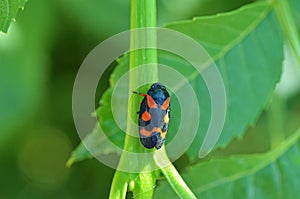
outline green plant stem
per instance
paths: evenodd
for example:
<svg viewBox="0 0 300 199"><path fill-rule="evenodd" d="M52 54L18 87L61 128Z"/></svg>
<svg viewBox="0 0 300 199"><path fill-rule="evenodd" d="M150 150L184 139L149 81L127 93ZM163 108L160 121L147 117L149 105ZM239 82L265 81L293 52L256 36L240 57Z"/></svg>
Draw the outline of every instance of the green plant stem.
<svg viewBox="0 0 300 199"><path fill-rule="evenodd" d="M164 175L170 184L173 189L177 194L179 197L184 199L187 198L192 199L196 199L196 197L190 189L186 184L177 171L175 167L171 164L169 166L165 167L162 171Z"/></svg>
<svg viewBox="0 0 300 199"><path fill-rule="evenodd" d="M152 46L156 46L156 34L155 30L156 24L156 0L131 0L131 30L139 30L137 31L132 31L131 34L130 42L131 49L141 48L140 47L146 44L150 44ZM146 64L152 63L154 65L150 65L144 70L142 70L140 76L132 76L130 79L130 85L133 86L133 82L143 83L144 82L153 82L158 81L158 70L156 65L157 61L157 49L147 49L143 48L143 49L132 51L130 54L130 69ZM145 29L145 28L154 27L151 29ZM136 88L130 87L131 90Z"/></svg>
<svg viewBox="0 0 300 199"><path fill-rule="evenodd" d="M136 67L147 64L139 74L137 77L129 73L129 96L132 96L132 91L136 89L134 85L141 85L148 82L158 82L157 53L157 49L141 48L141 47L146 45L154 47L156 46L156 32L154 28L146 29L141 29L148 27L156 27L156 0L131 0L131 30L139 30L131 32L130 43L131 50L130 55L130 71ZM148 172L130 173L121 171L118 168L114 176L110 194L110 198L126 198L126 191L132 191L134 198L152 198L156 180L159 175L158 171ZM175 168L169 160L164 147L155 153L155 155L159 160L168 162L168 166L160 168L165 177L178 195L182 198L196 198L185 183ZM129 103L128 112L127 133L125 137L124 150L134 153L147 153L150 151L144 148L137 137L131 136L133 132L137 132L136 126L131 124L131 117L136 117L132 119L138 120L136 113L137 109L135 105L140 103L137 98L133 98L132 102ZM118 167L123 169L125 165L141 165L143 160L139 159L137 155L135 159L127 157L128 153L123 152ZM156 161L156 165L161 166L160 161ZM152 152L156 150L153 148Z"/></svg>
<svg viewBox="0 0 300 199"><path fill-rule="evenodd" d="M293 53L298 64L299 69L300 71L300 42L296 24L292 16L291 10L287 1L288 0L273 0L276 12L280 23L284 33L290 46L291 46Z"/></svg>
<svg viewBox="0 0 300 199"><path fill-rule="evenodd" d="M122 199L126 198L126 195L128 187L127 176L123 173L125 172L116 171L114 178L112 182L110 193L110 199Z"/></svg>
<svg viewBox="0 0 300 199"><path fill-rule="evenodd" d="M176 192L179 197L184 199L187 198L192 199L196 199L196 197L190 189L186 184L176 169L173 165L169 160L166 153L164 145L163 148L159 151L158 151L154 157L156 163L160 168L163 174L164 175L174 191Z"/></svg>
<svg viewBox="0 0 300 199"><path fill-rule="evenodd" d="M138 76L130 75L133 73L129 73L129 96L132 96L132 91L136 89L133 85L141 85L141 83L146 81L151 82L155 82L158 80L157 67L157 53L156 49L145 49L145 48L139 49L140 46L147 43L152 46L156 46L156 33L153 31L132 31L130 38L130 46L131 50L130 55L130 70L142 65L152 63L152 65L147 66ZM131 173L120 171L120 168L127 164L134 165L140 165L142 160L137 155L135 159L126 157L128 153L123 152L120 159L117 171L114 176L110 193L110 198L125 198L127 191L132 191L134 198L152 198L157 172L149 172ZM131 0L131 30L148 27L156 27L156 0ZM138 138L130 135L135 132L137 133L136 126L132 125L131 126L130 117L135 115L135 119L137 120L136 111L137 111L136 106L132 106L132 104L139 104L137 97L132 103L129 103L128 110L128 119L124 147L124 151L128 151L134 153L147 153L147 150L140 143ZM140 50L133 50L134 49L138 49Z"/></svg>

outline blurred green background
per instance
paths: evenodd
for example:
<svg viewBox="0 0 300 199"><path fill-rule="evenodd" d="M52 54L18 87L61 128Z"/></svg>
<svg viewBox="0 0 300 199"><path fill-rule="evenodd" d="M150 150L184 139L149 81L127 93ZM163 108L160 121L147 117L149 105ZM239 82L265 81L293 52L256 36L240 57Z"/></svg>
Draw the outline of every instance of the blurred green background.
<svg viewBox="0 0 300 199"><path fill-rule="evenodd" d="M109 1L99 0L55 0L51 1L41 0L29 0L24 10L19 12L16 23L12 24L7 34L0 33L0 180L0 198L74 198L108 198L109 189L114 171L95 160L90 160L75 164L69 169L64 166L71 152L80 141L73 123L72 114L72 89L77 70L87 54L103 40L112 35L129 28L129 0L113 0ZM158 4L158 22L159 26L171 21L183 19L189 19L195 16L217 13L234 9L250 1L231 0L227 2L219 0L212 5L208 0L201 1L193 0L184 1L180 0L174 0L171 5L167 0L160 0ZM292 110L299 110L299 97L293 97L287 105ZM108 86L109 71L100 84ZM103 90L98 90L96 101L100 98ZM294 118L298 118L299 112L295 111L290 114L297 114Z"/></svg>

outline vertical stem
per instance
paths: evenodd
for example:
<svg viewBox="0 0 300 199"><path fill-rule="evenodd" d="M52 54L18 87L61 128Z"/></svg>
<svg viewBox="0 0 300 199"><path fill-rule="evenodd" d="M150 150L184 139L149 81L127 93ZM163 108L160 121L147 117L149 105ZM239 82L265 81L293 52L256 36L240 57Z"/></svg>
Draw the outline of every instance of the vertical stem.
<svg viewBox="0 0 300 199"><path fill-rule="evenodd" d="M144 68L138 76L135 76L129 71L129 96L132 96L132 91L136 89L133 85L142 85L143 82L155 82L158 80L157 65L157 53L156 49L152 49L142 48L145 44L149 44L151 46L156 46L156 34L155 29L142 29L148 27L156 27L156 0L131 0L131 19L130 17L131 30L139 30L137 31L131 31L130 40L130 65L129 70L131 70L139 66L152 63ZM113 181L110 194L110 198L125 198L127 189L133 192L134 198L152 198L153 192L155 186L156 176L156 172L140 173L129 173L123 172L117 169ZM134 153L146 153L147 151L140 143L139 139L130 135L139 130L135 127L137 126L131 125L131 116L136 114L137 111L136 106L132 106L132 103L129 103L128 110L128 119L124 147L124 151L128 151ZM141 164L141 161L137 155L135 159L126 157L128 153L122 153L119 163L119 168L125 165L137 165ZM136 98L133 104L139 104ZM139 50L132 50L137 49Z"/></svg>
<svg viewBox="0 0 300 199"><path fill-rule="evenodd" d="M110 194L109 199L125 199L128 187L128 180L126 174L124 177L124 173L119 171L116 171L116 172L113 179L111 186Z"/></svg>
<svg viewBox="0 0 300 199"><path fill-rule="evenodd" d="M131 96L131 92L136 89L133 85L141 85L145 83L158 82L157 54L157 49L141 48L145 45L155 47L156 45L156 33L155 28L151 29L143 29L143 28L156 26L156 0L131 0L131 30L139 30L137 31L132 31L130 38L130 46L131 50L130 55L130 71L136 67L147 64L143 69L138 76L134 76L129 70L129 96ZM152 198L154 188L157 175L156 171L150 172L128 173L117 170L114 177L110 194L110 198L125 198L127 189L133 192L134 198ZM182 198L196 198L167 157L164 146L163 148L156 152L157 156L155 161L159 167L161 162L168 161L169 163L167 167L160 167L163 173L176 193ZM150 150L145 149L140 143L138 138L130 135L134 132L137 132L136 126L131 125L130 118L137 110L134 105L139 103L137 100L132 103L129 103L128 110L128 119L125 139L124 150L134 153L146 153ZM119 168L125 165L137 165L141 164L143 160L139 159L137 155L135 159L126 157L128 153L123 153L119 163Z"/></svg>
<svg viewBox="0 0 300 199"><path fill-rule="evenodd" d="M139 75L135 76L129 73L129 96L132 96L132 91L136 89L133 85L141 85L145 82L155 82L158 80L157 65L157 53L156 49L141 48L147 44L152 46L156 46L156 32L151 29L144 29L150 27L156 27L156 0L131 0L131 25L130 46L131 50L130 55L130 64L129 71L136 67L141 66L145 64L152 64L141 70ZM145 148L141 146L141 145L138 139L132 137L127 133L125 139L125 144L124 149L129 151L138 152L146 152ZM130 124L131 116L136 114L137 111L136 106L129 105L128 110L128 124ZM136 126L127 125L127 132L137 132ZM128 104L139 104L139 99L135 98L133 102ZM138 50L132 50L134 49L140 49Z"/></svg>
<svg viewBox="0 0 300 199"><path fill-rule="evenodd" d="M156 33L154 28L156 27L156 0L131 0L132 9L131 10L131 30L140 30L138 31L132 31L131 34L130 42L131 49L141 48L140 47L146 44L150 44L152 46L156 46ZM144 49L146 48L130 52L130 69L145 64L154 63L152 64L157 64L157 53L156 49ZM157 66L153 65L148 67L139 74L139 77L133 77L129 80L140 82L150 81L157 81L158 79ZM144 28L148 28L151 27L154 29L142 29ZM134 89L133 87L129 89Z"/></svg>

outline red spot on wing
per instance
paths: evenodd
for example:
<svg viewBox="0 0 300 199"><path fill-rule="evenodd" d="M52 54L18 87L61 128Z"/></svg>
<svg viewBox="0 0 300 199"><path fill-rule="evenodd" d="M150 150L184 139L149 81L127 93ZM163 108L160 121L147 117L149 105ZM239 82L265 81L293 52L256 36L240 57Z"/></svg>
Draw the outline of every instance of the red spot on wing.
<svg viewBox="0 0 300 199"><path fill-rule="evenodd" d="M157 108L157 105L153 98L149 95L147 95L147 103L150 109L151 108Z"/></svg>
<svg viewBox="0 0 300 199"><path fill-rule="evenodd" d="M168 97L164 102L161 107L164 111L165 110L169 107L170 100L170 97Z"/></svg>
<svg viewBox="0 0 300 199"><path fill-rule="evenodd" d="M146 137L149 137L152 133L152 131L147 131L147 130L143 128L140 130L140 134Z"/></svg>
<svg viewBox="0 0 300 199"><path fill-rule="evenodd" d="M145 111L142 115L142 120L146 122L150 120L151 118L151 116L149 112Z"/></svg>
<svg viewBox="0 0 300 199"><path fill-rule="evenodd" d="M157 132L163 137L165 137L166 132L162 132L161 128L154 127L151 131L149 131L143 128L140 130L140 134L146 137L148 137L152 135L152 133Z"/></svg>

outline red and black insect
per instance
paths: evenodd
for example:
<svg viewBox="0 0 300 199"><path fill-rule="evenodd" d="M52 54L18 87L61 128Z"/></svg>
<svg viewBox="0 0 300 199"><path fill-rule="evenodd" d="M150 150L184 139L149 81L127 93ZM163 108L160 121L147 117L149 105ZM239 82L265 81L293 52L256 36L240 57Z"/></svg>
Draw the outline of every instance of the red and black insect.
<svg viewBox="0 0 300 199"><path fill-rule="evenodd" d="M138 120L140 140L144 147L149 148L149 149L154 147L159 150L165 141L170 117L170 96L165 86L159 83L153 83L150 88L146 94L135 92L134 93L144 96L144 98L141 103L139 113L138 111L139 116L139 120Z"/></svg>

